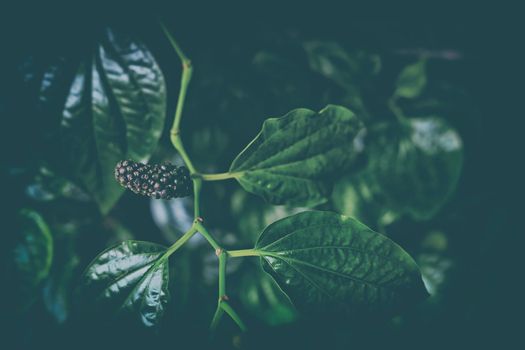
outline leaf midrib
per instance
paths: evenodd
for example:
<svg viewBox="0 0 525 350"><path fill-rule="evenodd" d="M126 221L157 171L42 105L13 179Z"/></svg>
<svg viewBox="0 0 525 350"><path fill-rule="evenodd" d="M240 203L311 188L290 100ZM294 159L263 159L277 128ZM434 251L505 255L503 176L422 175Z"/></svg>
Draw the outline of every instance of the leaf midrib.
<svg viewBox="0 0 525 350"><path fill-rule="evenodd" d="M296 163L301 163L316 157L321 156L325 153L331 152L333 150L343 147L348 144L353 144L353 138L352 140L342 144L338 144L321 152L308 156L308 157L281 164L275 165L270 165L265 167L257 168L250 168L239 172L241 175L245 173L255 173L259 171L267 172L271 174L276 175L295 178L300 179L305 179L313 181L319 180L316 176L316 175L300 177L298 176L271 172L270 169L278 169L281 167L293 165Z"/></svg>
<svg viewBox="0 0 525 350"><path fill-rule="evenodd" d="M291 263L295 263L301 265L302 265L330 274L343 278L348 279L356 283L360 283L369 285L377 289L381 289L383 286L377 283L369 281L356 277L344 274L340 272L331 270L323 267L306 262L298 259L290 258L283 257L277 254L265 254L268 256L278 259L280 259L285 262L292 267ZM298 269L294 267L294 269L298 271ZM267 261L269 265L271 263Z"/></svg>
<svg viewBox="0 0 525 350"><path fill-rule="evenodd" d="M267 162L271 160L276 157L280 157L281 153L295 146L300 142L304 141L305 139L310 138L320 133L334 124L332 119L331 121L315 131L314 133L308 134L303 137L298 139L274 155L256 163L251 165L248 169L252 169L257 170L271 168L271 166L264 168L255 168L263 162ZM279 133L273 133L269 138L264 140L253 152L249 157L244 160L243 164L245 164L254 157L261 148L268 142L275 138L277 134L281 135L287 129L279 129ZM242 166L242 165L237 167L237 169L242 168L239 170L243 171ZM315 116L319 117L321 116L318 112ZM318 155L319 153L315 154ZM245 171L249 170L244 170Z"/></svg>

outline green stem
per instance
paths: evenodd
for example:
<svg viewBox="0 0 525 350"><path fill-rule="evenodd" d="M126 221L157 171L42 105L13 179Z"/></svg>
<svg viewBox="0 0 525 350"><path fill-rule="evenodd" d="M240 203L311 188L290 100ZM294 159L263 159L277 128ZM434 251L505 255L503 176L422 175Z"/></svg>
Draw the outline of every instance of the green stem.
<svg viewBox="0 0 525 350"><path fill-rule="evenodd" d="M222 250L218 250L219 268L219 277L218 298L218 302L216 310L210 326L210 330L215 330L217 327L224 313L222 306L222 304L225 300L227 298L226 293L226 264L228 256L226 252Z"/></svg>
<svg viewBox="0 0 525 350"><path fill-rule="evenodd" d="M228 256L228 254L224 251L220 251L219 256L218 254L219 262L219 293L218 291L219 301L223 300L221 299L226 296L226 264Z"/></svg>
<svg viewBox="0 0 525 350"><path fill-rule="evenodd" d="M199 219L200 215L200 194L202 186L202 180L193 178L194 198L194 217Z"/></svg>
<svg viewBox="0 0 525 350"><path fill-rule="evenodd" d="M170 42L172 46L183 63L186 62L191 62L188 58L184 53L176 41L162 21L158 21L164 33Z"/></svg>
<svg viewBox="0 0 525 350"><path fill-rule="evenodd" d="M196 172L195 168L183 145L180 135L180 125L182 117L182 113L186 97L187 91L193 73L193 69L191 62L182 50L174 38L170 33L162 22L159 22L166 36L175 50L178 56L181 61L182 67L181 84L174 117L172 126L170 132L170 139L174 147L182 157L186 165L192 174Z"/></svg>
<svg viewBox="0 0 525 350"><path fill-rule="evenodd" d="M221 305L220 301L217 306L216 310L211 323L210 326L210 330L215 331L224 313L224 311L221 306Z"/></svg>
<svg viewBox="0 0 525 350"><path fill-rule="evenodd" d="M179 93L178 100L175 113L174 120L171 131L172 135L180 132L180 124L182 116L182 112L188 87L192 76L193 69L190 63L186 64L183 61L183 67L181 79L181 87Z"/></svg>
<svg viewBox="0 0 525 350"><path fill-rule="evenodd" d="M185 234L181 237L171 246L168 249L163 255L160 260L167 258L177 250L183 245L197 232L197 229L194 224Z"/></svg>
<svg viewBox="0 0 525 350"><path fill-rule="evenodd" d="M231 306L228 302L227 303L228 298L226 294L226 265L228 257L228 253L223 250L218 250L219 266L219 286L218 295L219 295L217 308L211 323L210 329L215 330L217 327L225 311L238 326L242 331L246 331L246 326L240 317Z"/></svg>
<svg viewBox="0 0 525 350"><path fill-rule="evenodd" d="M175 116L172 128L172 135L179 132L179 128L186 94L188 86L192 76L193 70L192 66L191 61L184 53L173 36L171 34L165 25L160 21L160 25L165 35L176 52L180 60L182 65L181 88L179 92L179 96L178 101L176 108Z"/></svg>
<svg viewBox="0 0 525 350"><path fill-rule="evenodd" d="M236 250L228 251L228 255L231 257L236 257L255 256L260 256L261 254L261 252L255 249L244 249L242 250Z"/></svg>
<svg viewBox="0 0 525 350"><path fill-rule="evenodd" d="M216 251L222 249L219 244L215 239L207 230L202 223L197 220L195 223L195 226L197 229L205 238L209 243Z"/></svg>
<svg viewBox="0 0 525 350"><path fill-rule="evenodd" d="M402 110L397 104L397 96L393 95L388 101L388 106L397 119L400 123L404 124L408 121Z"/></svg>
<svg viewBox="0 0 525 350"><path fill-rule="evenodd" d="M205 181L219 181L233 178L237 178L241 176L243 174L240 172L233 172L235 173L225 172L227 173L209 174L202 174L198 173L194 175L197 177Z"/></svg>
<svg viewBox="0 0 525 350"><path fill-rule="evenodd" d="M220 306L234 321L244 333L247 329L246 325L244 323L239 316L235 311L227 302L223 301Z"/></svg>
<svg viewBox="0 0 525 350"><path fill-rule="evenodd" d="M185 149L180 136L179 134L174 134L172 128L171 139L172 144L177 151L179 153L190 172L192 174L196 173L196 170L192 162Z"/></svg>
<svg viewBox="0 0 525 350"><path fill-rule="evenodd" d="M203 180L208 181L214 181L237 177L240 173L206 174L198 174L190 158L185 149L180 136L180 125L182 117L182 113L187 91L193 72L191 61L184 53L174 38L163 23L159 22L161 27L181 61L182 67L181 85L172 126L170 132L170 139L174 147L178 152L191 173L194 187L194 209L195 221L191 228L164 253L162 259L168 257L179 248L197 232L201 233L216 251L219 258L219 296L218 305L210 327L212 330L216 328L225 311L232 318L244 332L246 327L238 315L227 302L226 289L226 265L228 253L222 249L218 243L202 224L202 220L200 217L200 194Z"/></svg>

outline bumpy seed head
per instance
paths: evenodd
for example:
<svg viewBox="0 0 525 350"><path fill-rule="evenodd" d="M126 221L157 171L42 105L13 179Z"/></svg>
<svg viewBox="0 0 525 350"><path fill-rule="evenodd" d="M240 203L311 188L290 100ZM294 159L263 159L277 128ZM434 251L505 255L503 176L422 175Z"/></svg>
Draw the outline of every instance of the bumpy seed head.
<svg viewBox="0 0 525 350"><path fill-rule="evenodd" d="M129 189L135 193L158 199L169 199L189 196L192 192L192 183L188 169L183 166L178 167L170 163L158 164L146 164L135 162L131 160L125 160L117 163L115 170L115 178L121 185Z"/></svg>

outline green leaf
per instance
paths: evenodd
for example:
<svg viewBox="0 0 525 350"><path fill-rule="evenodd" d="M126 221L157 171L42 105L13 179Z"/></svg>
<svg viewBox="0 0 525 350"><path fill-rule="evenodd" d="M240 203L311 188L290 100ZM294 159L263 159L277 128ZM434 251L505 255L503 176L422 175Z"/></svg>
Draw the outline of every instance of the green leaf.
<svg viewBox="0 0 525 350"><path fill-rule="evenodd" d="M15 279L16 289L14 299L18 309L22 310L29 306L34 300L37 294L37 289L43 280L47 278L50 270L53 258L53 240L49 228L43 219L37 212L27 209L22 209L18 215L19 227L13 252L13 267L12 272Z"/></svg>
<svg viewBox="0 0 525 350"><path fill-rule="evenodd" d="M247 310L264 323L271 326L277 326L290 323L297 319L297 312L289 299L270 276L257 267L243 274L239 290L239 297L242 304Z"/></svg>
<svg viewBox="0 0 525 350"><path fill-rule="evenodd" d="M88 310L92 308L109 312L119 311L134 315L145 327L152 327L159 324L169 299L169 273L168 260L161 258L167 249L155 243L128 240L120 243L106 250L93 260L84 273L80 292Z"/></svg>
<svg viewBox="0 0 525 350"><path fill-rule="evenodd" d="M60 148L64 153L60 165L64 172L81 184L95 199L103 213L107 213L124 191L113 179L113 171L116 163L122 159L129 158L139 161L146 160L153 152L160 137L164 124L166 104L166 90L163 75L152 55L141 43L123 37L108 29L90 56L80 62L63 108L60 130Z"/></svg>
<svg viewBox="0 0 525 350"><path fill-rule="evenodd" d="M408 66L403 69L398 77L396 84L396 89L394 93L395 96L407 98L414 98L419 96L425 87L427 82L426 69L426 59L421 60Z"/></svg>
<svg viewBox="0 0 525 350"><path fill-rule="evenodd" d="M68 255L68 260L58 262L56 258L54 265L43 287L43 301L46 308L58 323L63 323L68 319L70 312L71 296L72 286L77 277L78 270L79 258L72 251L62 252Z"/></svg>
<svg viewBox="0 0 525 350"><path fill-rule="evenodd" d="M412 258L402 248L385 236L375 232L354 219L329 212L308 211L278 221L267 227L262 233L255 247L261 257L264 270L271 275L299 310L333 312L341 312L355 315L362 312L383 313L397 312L408 304L415 303L427 295L418 267Z"/></svg>
<svg viewBox="0 0 525 350"><path fill-rule="evenodd" d="M303 44L308 56L311 69L332 80L344 88L355 87L365 79L378 73L381 68L381 62L379 56L366 53L362 51L353 52L349 52L337 43L331 42L324 42L313 41Z"/></svg>
<svg viewBox="0 0 525 350"><path fill-rule="evenodd" d="M327 42L311 41L304 44L304 48L307 54L311 70L321 75L336 84L346 92L345 100L345 104L361 116L366 117L368 116L362 96L363 88L369 84L372 79L381 70L381 61L379 56L361 51L350 52L335 42Z"/></svg>
<svg viewBox="0 0 525 350"><path fill-rule="evenodd" d="M259 135L239 154L232 164L230 170L245 190L261 196L271 204L285 204L299 206L313 206L327 201L332 189L332 179L346 169L350 168L362 148L360 142L363 129L362 124L354 114L344 107L329 105L318 113L307 109L296 109L280 118L271 118L266 120Z"/></svg>
<svg viewBox="0 0 525 350"><path fill-rule="evenodd" d="M371 130L366 150L368 157L368 164L362 171L347 177L338 183L334 192L334 205L337 210L347 215L355 216L364 220L377 220L383 224L387 224L404 213L417 220L429 219L437 213L454 192L461 173L463 158L463 150L461 138L444 120L434 117L409 119L405 124L382 124Z"/></svg>
<svg viewBox="0 0 525 350"><path fill-rule="evenodd" d="M53 265L45 282L42 289L43 304L46 308L50 316L54 318L57 323L62 324L68 320L72 312L73 296L73 290L79 276L82 272L80 264L81 260L78 250L79 236L80 231L92 226L88 223L74 219L74 214L68 210L67 213L62 213L62 216L68 218L66 222L56 221L53 227L54 246L55 253L53 259ZM82 217L85 218L85 211L80 211L83 213ZM63 207L61 211L65 211Z"/></svg>

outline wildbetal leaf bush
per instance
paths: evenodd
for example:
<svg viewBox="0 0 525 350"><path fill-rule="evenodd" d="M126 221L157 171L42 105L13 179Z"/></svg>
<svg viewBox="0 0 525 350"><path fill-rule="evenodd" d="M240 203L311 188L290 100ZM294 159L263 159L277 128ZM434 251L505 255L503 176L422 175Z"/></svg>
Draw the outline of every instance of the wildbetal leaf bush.
<svg viewBox="0 0 525 350"><path fill-rule="evenodd" d="M436 215L453 193L461 172L463 154L461 137L442 118L432 115L405 116L399 102L416 98L426 92L428 60L424 59L403 69L388 101L392 120L375 123L359 85L368 83L381 69L380 57L360 52L350 54L336 44L308 42L303 47L310 70L344 90L346 106L329 104L317 110L296 108L282 116L265 119L259 132L231 163L228 171L223 173L203 173L196 167L183 142L185 134L180 128L187 90L193 74L192 63L166 28L160 25L182 63L181 84L170 134L171 144L184 164L146 163L156 147L164 125L166 105L166 88L162 72L150 52L139 42L125 38L113 30L106 31L87 59L76 62L66 99L61 106L58 140L64 161L50 166L80 187L95 200L102 214L108 213L125 189L158 200L188 201L185 197L193 196L192 221L185 233L169 234L178 238L170 247L137 240L123 240L103 251L85 268L76 295L86 313L101 313L106 321L118 316L130 319L148 328L158 326L169 309L170 290L177 281L177 272L170 271L170 260L181 258L179 249L195 235L201 235L217 255L219 264L217 306L210 327L215 330L226 313L243 331L248 327L236 309L239 304L263 322L274 325L290 323L302 315L312 313L336 314L351 317L358 315L395 315L428 297L419 268L413 258L391 238L370 228L381 227L406 215L414 220L426 220ZM227 249L208 228L203 182L236 180L240 186L232 197L232 213L237 222L233 225L241 242L254 245L245 249ZM53 241L42 223L30 232L36 238L24 241L24 252L43 262L34 276L28 276L31 286L40 283L50 269ZM228 294L226 269L229 259L245 258L259 261L249 268L253 272L242 277L239 290Z"/></svg>

